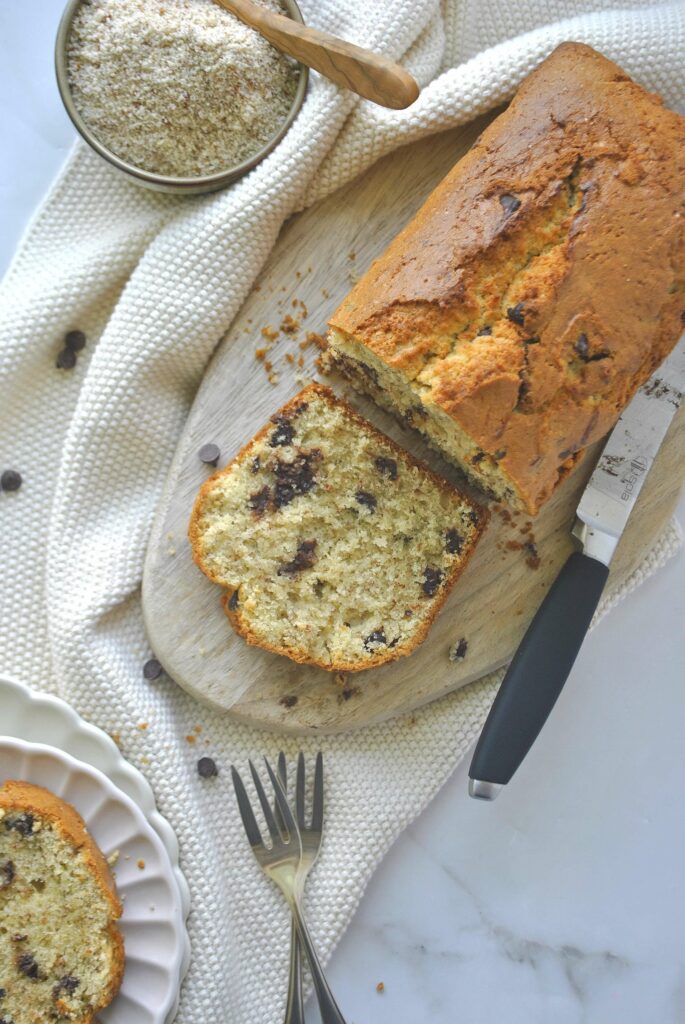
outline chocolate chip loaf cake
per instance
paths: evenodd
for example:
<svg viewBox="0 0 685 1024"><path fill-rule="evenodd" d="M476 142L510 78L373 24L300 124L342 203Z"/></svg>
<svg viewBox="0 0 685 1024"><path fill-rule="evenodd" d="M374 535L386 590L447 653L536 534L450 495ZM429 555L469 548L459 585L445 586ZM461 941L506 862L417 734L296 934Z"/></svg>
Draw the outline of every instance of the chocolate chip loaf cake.
<svg viewBox="0 0 685 1024"><path fill-rule="evenodd" d="M0 789L0 1023L14 1024L93 1024L97 1012L109 1005L119 989L123 971L123 943L116 924L122 912L105 859L86 830L83 820L71 806L41 787L9 780Z"/></svg>
<svg viewBox="0 0 685 1024"><path fill-rule="evenodd" d="M314 664L331 671L358 671L410 654L426 636L429 626L468 559L485 523L486 513L418 463L323 386L313 383L282 408L226 468L213 475L200 490L188 528L194 559L208 577L226 588L225 609L236 631L248 641L302 663Z"/></svg>
<svg viewBox="0 0 685 1024"><path fill-rule="evenodd" d="M487 129L331 317L329 340L331 356L352 381L419 430L486 492L534 515L583 448L609 431L623 406L675 344L685 320L685 119L665 108L660 99L634 83L621 69L584 44L561 45L524 82L510 106Z"/></svg>

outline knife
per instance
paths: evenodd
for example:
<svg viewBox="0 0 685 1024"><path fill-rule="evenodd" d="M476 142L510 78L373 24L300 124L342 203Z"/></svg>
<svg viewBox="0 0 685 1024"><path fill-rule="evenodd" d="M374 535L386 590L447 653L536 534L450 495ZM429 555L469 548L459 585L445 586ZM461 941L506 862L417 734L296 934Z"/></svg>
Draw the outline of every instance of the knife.
<svg viewBox="0 0 685 1024"><path fill-rule="evenodd" d="M611 560L648 474L685 391L685 333L673 350L650 378L637 391L613 429L579 503L572 532L581 550L570 555L532 620L502 682L480 736L469 769L469 794L476 799L493 800L519 767L547 719L567 679L589 627L608 576Z"/></svg>

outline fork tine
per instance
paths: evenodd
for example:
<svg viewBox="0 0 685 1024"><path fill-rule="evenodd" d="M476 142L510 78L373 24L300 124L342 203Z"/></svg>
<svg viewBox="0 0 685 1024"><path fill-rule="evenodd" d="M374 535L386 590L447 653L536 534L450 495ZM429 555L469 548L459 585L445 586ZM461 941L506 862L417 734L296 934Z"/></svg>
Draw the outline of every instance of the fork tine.
<svg viewBox="0 0 685 1024"><path fill-rule="evenodd" d="M271 838L275 842L279 841L280 836L273 811L266 796L262 783L251 760L248 761L254 784Z"/></svg>
<svg viewBox="0 0 685 1024"><path fill-rule="evenodd" d="M323 827L324 793L323 759L321 751L319 751L316 758L313 795L312 828L317 831L321 831Z"/></svg>
<svg viewBox="0 0 685 1024"><path fill-rule="evenodd" d="M284 792L287 796L287 767L285 755L282 750L278 755L277 772ZM274 811L278 827L282 834L286 833L285 823L279 809L278 801L274 798Z"/></svg>
<svg viewBox="0 0 685 1024"><path fill-rule="evenodd" d="M296 810L298 826L301 830L306 827L305 816L305 762L303 753L301 751L298 757L296 783Z"/></svg>
<svg viewBox="0 0 685 1024"><path fill-rule="evenodd" d="M287 767L285 755L283 751L280 751L278 758L277 769L279 778L282 784L283 791L287 794Z"/></svg>
<svg viewBox="0 0 685 1024"><path fill-rule="evenodd" d="M239 810L248 840L252 847L259 846L263 846L263 840L242 780L237 770L232 765L231 770L233 783Z"/></svg>
<svg viewBox="0 0 685 1024"><path fill-rule="evenodd" d="M291 841L297 837L299 843L299 832L296 823L281 785L266 757L265 756L264 762L272 783L279 808L290 839Z"/></svg>

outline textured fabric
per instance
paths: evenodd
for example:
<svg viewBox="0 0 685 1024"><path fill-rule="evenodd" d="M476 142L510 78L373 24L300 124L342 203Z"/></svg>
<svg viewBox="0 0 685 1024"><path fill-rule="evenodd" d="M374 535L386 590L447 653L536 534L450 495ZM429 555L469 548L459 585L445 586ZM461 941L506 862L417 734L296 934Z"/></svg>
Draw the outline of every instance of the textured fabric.
<svg viewBox="0 0 685 1024"><path fill-rule="evenodd" d="M426 88L411 110L391 114L339 92L315 76L302 115L275 152L247 177L222 194L190 200L154 195L121 179L80 145L32 224L0 291L0 460L24 474L20 492L0 495L1 556L0 645L3 669L32 686L60 693L91 721L120 736L123 752L146 773L181 842L183 864L194 897L190 928L194 955L178 1018L181 1024L276 1024L282 1017L287 961L288 914L248 853L229 786L228 763L284 748L292 758L300 741L251 731L194 702L168 680L145 683L140 668L149 654L140 610L140 582L146 541L177 438L208 357L230 324L276 238L285 217L333 190L394 146L465 121L509 97L522 77L563 38L587 41L608 54L676 107L685 105L685 5L588 0L378 0L307 0L303 10L309 22L403 59ZM497 685L493 676L402 720L322 742L328 777L327 842L308 894L313 930L327 957L355 908L370 874L395 838L447 779L479 729ZM90 339L73 372L56 371L55 361L65 330L82 328ZM672 527L632 580L630 587L666 559L679 541ZM199 780L194 763L202 751L214 755L222 770L216 780ZM193 746L184 739L197 725L203 729ZM307 740L300 745L311 755L318 744Z"/></svg>

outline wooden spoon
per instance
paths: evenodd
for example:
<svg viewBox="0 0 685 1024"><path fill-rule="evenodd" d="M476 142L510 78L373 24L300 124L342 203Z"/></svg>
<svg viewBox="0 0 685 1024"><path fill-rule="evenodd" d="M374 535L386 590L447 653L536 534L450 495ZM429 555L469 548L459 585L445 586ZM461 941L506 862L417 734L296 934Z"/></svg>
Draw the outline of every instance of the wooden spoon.
<svg viewBox="0 0 685 1024"><path fill-rule="evenodd" d="M419 94L419 88L413 77L398 64L382 56L326 33L309 27L248 0L215 0L218 4L255 29L278 49L319 72L338 85L380 105L396 109L406 108L415 101Z"/></svg>

